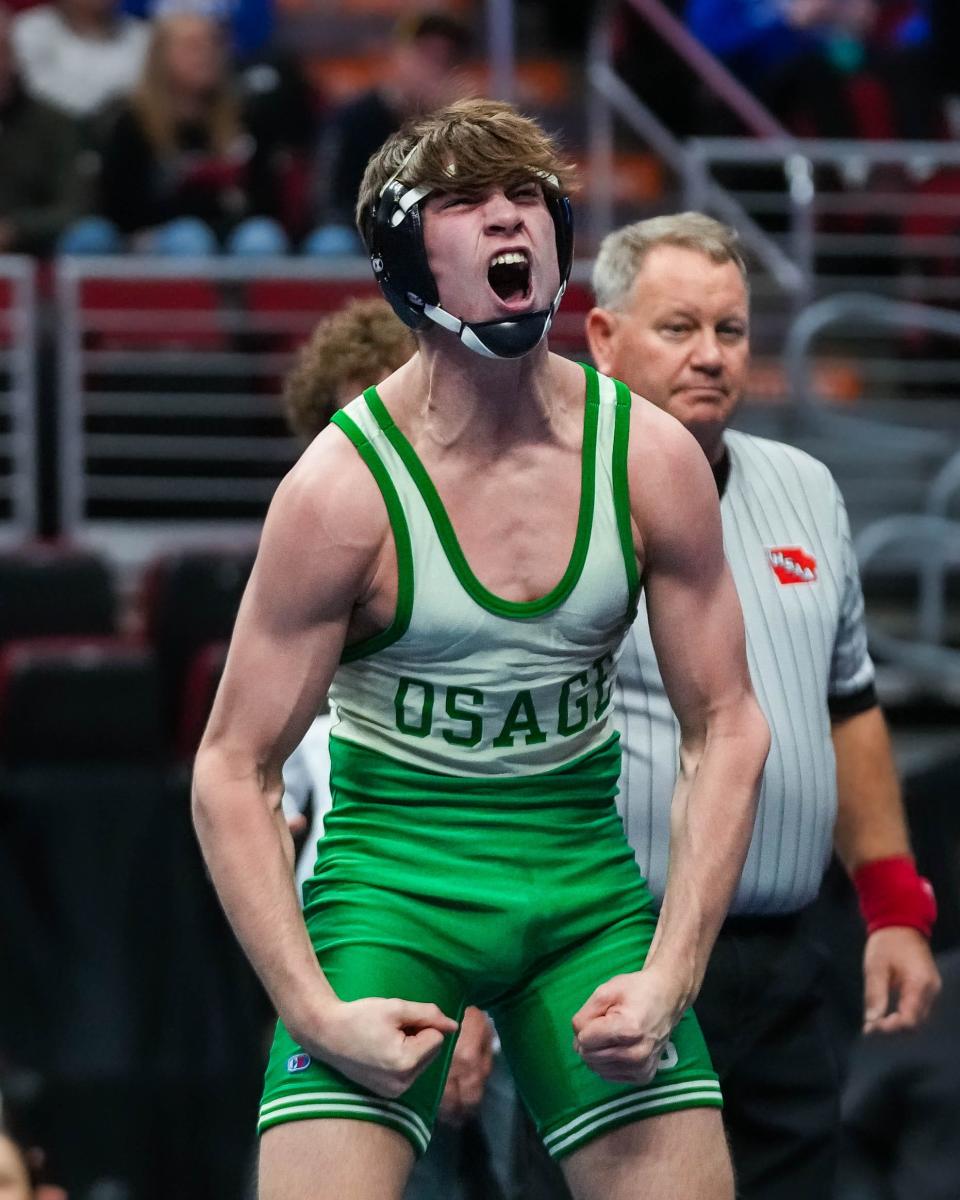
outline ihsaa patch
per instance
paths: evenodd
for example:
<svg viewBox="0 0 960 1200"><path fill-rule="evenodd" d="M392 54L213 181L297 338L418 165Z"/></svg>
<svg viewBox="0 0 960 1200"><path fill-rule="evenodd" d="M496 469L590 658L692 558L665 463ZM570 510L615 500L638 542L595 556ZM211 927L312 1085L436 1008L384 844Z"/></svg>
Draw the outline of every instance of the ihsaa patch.
<svg viewBox="0 0 960 1200"><path fill-rule="evenodd" d="M768 560L780 584L785 585L804 583L814 583L817 579L817 563L815 557L799 547L774 547L767 550Z"/></svg>
<svg viewBox="0 0 960 1200"><path fill-rule="evenodd" d="M286 1068L289 1073L293 1073L302 1071L309 1067L312 1061L310 1056L304 1052L300 1052L289 1057L286 1064Z"/></svg>

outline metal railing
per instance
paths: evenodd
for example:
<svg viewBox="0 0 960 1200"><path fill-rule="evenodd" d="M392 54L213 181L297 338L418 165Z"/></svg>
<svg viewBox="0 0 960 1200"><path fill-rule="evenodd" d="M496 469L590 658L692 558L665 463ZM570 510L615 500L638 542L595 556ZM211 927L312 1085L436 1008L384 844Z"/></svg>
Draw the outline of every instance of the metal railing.
<svg viewBox="0 0 960 1200"><path fill-rule="evenodd" d="M339 307L351 295L379 295L365 259L315 261L284 259L255 264L226 260L181 262L131 258L64 259L57 263L60 526L65 537L104 549L120 560L139 560L170 543L184 545L229 540L245 542L256 535L275 486L301 449L287 427L280 402L281 383L297 348L324 313Z"/></svg>
<svg viewBox="0 0 960 1200"><path fill-rule="evenodd" d="M659 0L627 0L664 43L744 126L749 137L679 139L615 71L608 18L597 21L588 54L588 116L590 143L589 232L596 246L616 220L613 187L617 119L655 152L674 175L678 191L674 205L708 211L738 229L746 247L793 312L820 296L852 288L925 303L951 303L960 297L960 147L946 141L856 141L794 138L684 26Z"/></svg>
<svg viewBox="0 0 960 1200"><path fill-rule="evenodd" d="M299 347L323 315L340 308L351 295L381 296L366 259L237 261L227 259L189 262L128 257L63 259L57 265L59 400L58 469L61 532L72 540L104 550L120 563L135 563L168 546L234 541L244 544L257 535L271 495L302 448L287 427L280 400L282 381ZM578 262L550 339L555 349L582 357L584 314L591 301L585 283L588 264Z"/></svg>
<svg viewBox="0 0 960 1200"><path fill-rule="evenodd" d="M905 356L903 340L919 332L941 335L960 342L960 312L861 292L840 293L811 304L796 316L787 332L783 353L785 372L792 401L798 409L822 408L812 369L814 344L826 331L838 326L846 326L858 355L861 373L860 387L864 402L893 396L900 399L912 386L934 385L960 399L960 355L919 360ZM927 446L938 452L944 451L942 430L909 429L904 433L898 426L895 436L911 438L913 444ZM870 340L876 338L878 329L884 332L876 354ZM914 392L919 407L930 397ZM834 353L845 352L835 341ZM888 330L894 330L895 341L890 341ZM960 425L953 436L960 441Z"/></svg>
<svg viewBox="0 0 960 1200"><path fill-rule="evenodd" d="M619 119L661 158L678 180L686 207L708 210L738 229L746 246L780 291L800 304L806 293L806 280L797 265L763 229L739 201L705 172L701 162L619 75L613 61L609 13L595 23L588 51L589 204L588 233L594 248L614 226L614 199L615 118ZM787 138L787 131L702 44L695 39L660 0L629 0L630 5L730 110L736 114L750 132L761 138Z"/></svg>
<svg viewBox="0 0 960 1200"><path fill-rule="evenodd" d="M943 466L931 483L926 497L925 512L932 516L948 517L953 498L960 494L960 450L957 450Z"/></svg>
<svg viewBox="0 0 960 1200"><path fill-rule="evenodd" d="M960 299L960 147L945 141L858 141L785 138L774 139L693 138L684 146L690 163L687 179L701 180L686 193L693 204L700 190L718 182L801 272L810 297L853 287L907 300L935 303Z"/></svg>
<svg viewBox="0 0 960 1200"><path fill-rule="evenodd" d="M916 580L916 602L912 636L892 633L868 613L868 633L872 650L890 664L906 671L920 684L940 689L947 683L955 689L960 685L960 650L947 644L950 633L947 604L948 578L960 579L960 522L926 514L904 514L884 518L865 527L855 539L855 548L866 588L877 565L885 575L898 574Z"/></svg>
<svg viewBox="0 0 960 1200"><path fill-rule="evenodd" d="M926 507L931 480L960 446L960 423L957 419L957 400L960 396L960 313L861 293L845 293L813 303L797 315L788 329L782 356L788 401L775 434L796 442L827 463L841 480L855 528L896 512L922 512ZM957 345L926 350L923 359L913 356L914 338L933 332ZM822 394L822 380L839 378L847 389L849 403Z"/></svg>

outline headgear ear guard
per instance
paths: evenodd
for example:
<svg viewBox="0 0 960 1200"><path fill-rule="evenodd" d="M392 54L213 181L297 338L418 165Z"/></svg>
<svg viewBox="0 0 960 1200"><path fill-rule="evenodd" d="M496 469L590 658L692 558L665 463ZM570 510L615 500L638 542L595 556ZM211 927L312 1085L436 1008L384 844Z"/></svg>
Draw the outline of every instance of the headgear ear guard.
<svg viewBox="0 0 960 1200"><path fill-rule="evenodd" d="M543 194L554 224L560 279L558 290L549 308L507 319L472 323L464 322L440 307L437 286L428 263L423 236L421 205L432 189L402 184L395 176L389 180L370 209L362 231L378 283L397 316L411 329L422 330L434 323L456 334L467 347L489 358L515 358L530 352L546 335L564 293L571 270L573 255L573 217L569 197L560 191L556 176L543 176Z"/></svg>

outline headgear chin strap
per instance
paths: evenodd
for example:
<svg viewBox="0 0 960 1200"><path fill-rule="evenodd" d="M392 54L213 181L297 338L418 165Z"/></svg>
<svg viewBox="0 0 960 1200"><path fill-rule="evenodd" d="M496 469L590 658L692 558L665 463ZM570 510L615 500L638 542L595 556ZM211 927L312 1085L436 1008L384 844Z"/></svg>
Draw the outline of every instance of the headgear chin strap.
<svg viewBox="0 0 960 1200"><path fill-rule="evenodd" d="M573 245L573 220L569 196L560 192L557 177L542 174L544 198L554 223L560 279L559 286L550 307L507 319L472 323L461 320L440 307L437 285L429 266L424 244L421 205L432 189L419 186L409 187L394 177L387 182L364 222L363 233L375 275L384 295L397 315L410 329L423 330L434 324L453 333L471 350L488 358L509 359L523 356L541 342L549 329L566 287L572 265Z"/></svg>
<svg viewBox="0 0 960 1200"><path fill-rule="evenodd" d="M510 359L524 356L543 340L549 329L566 287L564 279L550 307L522 315L514 319L496 320L470 323L461 321L436 305L424 305L424 314L431 321L457 335L464 345L480 355L491 358Z"/></svg>

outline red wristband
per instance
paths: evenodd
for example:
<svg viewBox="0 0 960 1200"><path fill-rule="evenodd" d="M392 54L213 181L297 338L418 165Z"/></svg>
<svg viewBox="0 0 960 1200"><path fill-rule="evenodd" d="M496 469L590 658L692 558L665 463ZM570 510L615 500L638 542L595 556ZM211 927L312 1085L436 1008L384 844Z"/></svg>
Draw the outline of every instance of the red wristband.
<svg viewBox="0 0 960 1200"><path fill-rule="evenodd" d="M866 863L855 871L853 881L858 897L860 909L869 934L886 927L904 926L916 929L926 937L930 936L938 912L934 892L929 880L918 875L914 862L909 856L895 856Z"/></svg>

